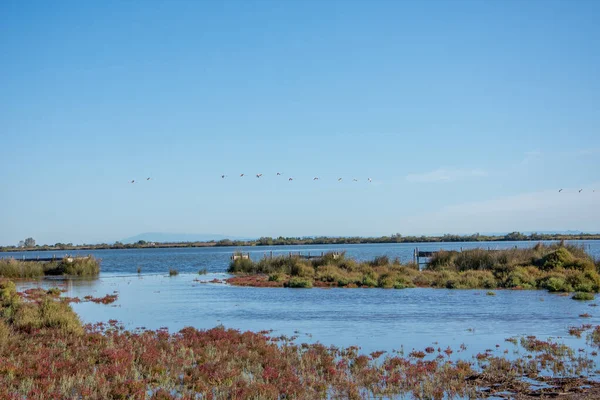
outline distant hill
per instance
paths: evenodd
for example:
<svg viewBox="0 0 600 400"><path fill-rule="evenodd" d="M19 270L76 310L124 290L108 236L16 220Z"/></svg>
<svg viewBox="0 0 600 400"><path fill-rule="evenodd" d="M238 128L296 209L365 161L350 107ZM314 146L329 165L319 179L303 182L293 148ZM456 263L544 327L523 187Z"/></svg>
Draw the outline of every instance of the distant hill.
<svg viewBox="0 0 600 400"><path fill-rule="evenodd" d="M224 235L220 234L199 234L177 233L151 232L146 233L142 233L119 241L125 244L135 243L141 240L149 242L172 243L186 242L209 241L213 240L217 241L225 239L238 240L249 240L248 238L244 238Z"/></svg>

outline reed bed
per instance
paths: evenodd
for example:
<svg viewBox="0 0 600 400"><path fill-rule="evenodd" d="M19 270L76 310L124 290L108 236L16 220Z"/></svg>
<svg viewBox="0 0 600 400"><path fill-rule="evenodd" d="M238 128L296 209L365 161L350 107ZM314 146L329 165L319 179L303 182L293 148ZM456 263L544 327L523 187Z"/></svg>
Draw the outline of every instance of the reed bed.
<svg viewBox="0 0 600 400"><path fill-rule="evenodd" d="M4 259L0 260L0 277L15 279L38 279L48 275L55 276L96 277L100 274L100 261L92 256L86 257L76 257L72 258L68 257L55 261L47 262L25 261L16 259Z"/></svg>

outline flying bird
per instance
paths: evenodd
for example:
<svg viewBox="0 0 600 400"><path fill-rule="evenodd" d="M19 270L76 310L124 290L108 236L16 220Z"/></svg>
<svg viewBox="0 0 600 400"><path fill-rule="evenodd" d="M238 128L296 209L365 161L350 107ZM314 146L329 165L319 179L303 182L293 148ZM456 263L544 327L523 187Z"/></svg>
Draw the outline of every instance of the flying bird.
<svg viewBox="0 0 600 400"><path fill-rule="evenodd" d="M581 193L583 189L581 189L580 188L579 193Z"/></svg>
<svg viewBox="0 0 600 400"><path fill-rule="evenodd" d="M221 177L223 180L226 176L227 175L221 175Z"/></svg>
<svg viewBox="0 0 600 400"><path fill-rule="evenodd" d="M341 182L342 180L342 178L338 178L338 182Z"/></svg>
<svg viewBox="0 0 600 400"><path fill-rule="evenodd" d="M244 173L240 174L240 177L243 177L244 175Z"/></svg>
<svg viewBox="0 0 600 400"><path fill-rule="evenodd" d="M359 181L357 179L353 179L354 183L355 182Z"/></svg>
<svg viewBox="0 0 600 400"><path fill-rule="evenodd" d="M562 187L558 192L559 192L559 193L563 191Z"/></svg>
<svg viewBox="0 0 600 400"><path fill-rule="evenodd" d="M133 180L130 182L131 184L135 183L135 180Z"/></svg>
<svg viewBox="0 0 600 400"><path fill-rule="evenodd" d="M278 171L276 175L279 176L282 174L279 172Z"/></svg>
<svg viewBox="0 0 600 400"><path fill-rule="evenodd" d="M256 177L259 178L263 175L261 172L260 174L256 174Z"/></svg>
<svg viewBox="0 0 600 400"><path fill-rule="evenodd" d="M147 181L151 180L150 176L149 178L148 176Z"/></svg>
<svg viewBox="0 0 600 400"><path fill-rule="evenodd" d="M320 178L317 177L313 178L313 180L320 180L318 179Z"/></svg>
<svg viewBox="0 0 600 400"><path fill-rule="evenodd" d="M372 179L370 178L367 179L369 180L367 181L372 182Z"/></svg>
<svg viewBox="0 0 600 400"><path fill-rule="evenodd" d="M288 180L289 181L293 181L293 178L290 177Z"/></svg>

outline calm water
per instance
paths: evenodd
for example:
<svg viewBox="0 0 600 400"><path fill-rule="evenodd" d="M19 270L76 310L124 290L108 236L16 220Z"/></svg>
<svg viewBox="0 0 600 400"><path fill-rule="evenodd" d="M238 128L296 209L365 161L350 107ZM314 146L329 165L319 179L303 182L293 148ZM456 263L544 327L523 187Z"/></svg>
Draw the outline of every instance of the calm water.
<svg viewBox="0 0 600 400"><path fill-rule="evenodd" d="M102 260L102 275L130 274L136 273L139 266L144 274L166 273L170 268L174 268L181 272L196 272L200 269L206 269L211 272L226 272L231 254L237 250L250 253L252 259L258 259L272 251L274 255L292 252L297 252L318 254L329 251L346 251L347 256L362 260L370 260L377 256L386 255L393 259L397 257L403 262L411 261L415 247L424 250L475 248L479 247L497 249L516 247L532 247L536 242L482 242L478 243L463 243L375 244L341 245L287 246L234 247L226 247L163 249L134 249L70 252L70 254L91 254ZM50 257L54 255L60 257L64 256L66 252L18 252L0 253L0 257ZM596 258L600 258L600 241L573 241L572 243L584 246L589 253Z"/></svg>
<svg viewBox="0 0 600 400"><path fill-rule="evenodd" d="M72 281L65 283L68 296L81 297L90 294L98 297L118 291L118 301L110 306L91 303L73 304L74 309L86 323L118 319L129 329L144 327L154 329L167 326L173 332L190 325L199 328L211 328L220 324L236 329L256 331L274 329L274 334L299 335L298 340L343 346L358 345L366 352L377 350L422 349L429 345L457 348L464 342L471 353L480 352L499 344L503 348L513 348L503 340L514 335L530 334L545 338L563 336L567 343L577 347L582 343L567 336L567 327L584 323L600 324L595 307L589 307L590 302L579 302L543 291L496 291L497 296L487 296L484 290L408 289L298 289L246 288L197 282L226 277L225 273L206 275L184 274L174 277L162 275L128 276L104 276L95 281ZM55 286L57 282L42 281L44 287ZM578 316L586 312L592 314L592 318L583 319ZM20 286L34 286L40 283L29 283Z"/></svg>
<svg viewBox="0 0 600 400"><path fill-rule="evenodd" d="M299 335L298 340L342 346L359 345L365 351L423 348L429 345L457 348L464 342L472 354L501 344L501 350L513 346L503 340L514 335L535 335L542 338L562 336L567 344L580 348L582 342L567 336L567 327L584 323L600 324L600 314L586 302L580 302L542 291L496 291L497 296L487 296L485 290L408 289L402 290L366 289L284 289L231 287L227 285L206 283L215 278L223 279L233 248L190 248L186 249L115 250L95 251L94 255L102 259L102 273L99 279L92 281L22 283L20 287L65 285L68 296L83 298L88 293L98 297L117 292L119 296L117 302L110 306L91 303L73 304L74 308L85 322L120 320L128 329L168 327L172 332L188 326L211 328L219 324L236 329L257 331L274 329L274 334ZM345 250L349 256L367 260L382 254L408 261L415 246L411 244L387 245L310 246L241 248L255 259L272 250L274 254L292 251L316 252L331 250ZM475 244L469 243L418 245L422 249L450 249L482 246L495 248L532 246L531 242ZM596 257L600 256L600 241L584 242L587 251ZM182 272L177 277L167 277L170 266ZM201 267L212 272L201 276L196 273ZM578 316L586 312L592 314L592 318L584 319ZM138 267L142 268L142 275L135 274Z"/></svg>

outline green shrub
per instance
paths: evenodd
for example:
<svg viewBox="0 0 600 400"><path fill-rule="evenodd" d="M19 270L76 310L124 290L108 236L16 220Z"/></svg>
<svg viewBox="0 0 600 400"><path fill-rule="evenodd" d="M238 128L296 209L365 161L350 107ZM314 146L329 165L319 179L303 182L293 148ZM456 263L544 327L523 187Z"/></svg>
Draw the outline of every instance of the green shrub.
<svg viewBox="0 0 600 400"><path fill-rule="evenodd" d="M12 304L14 299L17 295L16 285L12 281L0 278L0 306L4 307L8 306Z"/></svg>
<svg viewBox="0 0 600 400"><path fill-rule="evenodd" d="M243 258L237 258L230 263L228 270L229 273L254 273L255 269L253 261L249 259Z"/></svg>
<svg viewBox="0 0 600 400"><path fill-rule="evenodd" d="M497 263L492 253L486 250L480 249L474 249L472 250L466 250L458 253L455 260L455 265L459 271L472 270L491 270Z"/></svg>
<svg viewBox="0 0 600 400"><path fill-rule="evenodd" d="M518 287L524 289L537 289L537 281L540 276L540 271L538 268L530 266L531 267L518 267L509 273L503 285L505 287L509 288L513 288Z"/></svg>
<svg viewBox="0 0 600 400"><path fill-rule="evenodd" d="M553 276L547 278L542 281L540 287L544 288L551 292L567 292L572 291L572 287L567 284L564 279L560 277Z"/></svg>
<svg viewBox="0 0 600 400"><path fill-rule="evenodd" d="M372 275L367 275L363 276L362 282L361 282L363 286L372 287L377 287L378 285L378 280Z"/></svg>
<svg viewBox="0 0 600 400"><path fill-rule="evenodd" d="M573 295L572 299L576 300L580 300L585 301L594 300L595 297L594 294L583 292L578 292Z"/></svg>
<svg viewBox="0 0 600 400"><path fill-rule="evenodd" d="M304 264L303 262L297 262L291 267L291 271L290 271L292 276L296 276L308 278L313 278L315 274L315 270L312 266Z"/></svg>
<svg viewBox="0 0 600 400"><path fill-rule="evenodd" d="M353 272L357 271L360 267L360 266L355 260L344 258L342 258L337 260L331 265L334 265L341 269L349 272Z"/></svg>
<svg viewBox="0 0 600 400"><path fill-rule="evenodd" d="M283 274L279 273L273 273L269 275L269 279L267 280L274 282L279 282L283 281L285 277Z"/></svg>
<svg viewBox="0 0 600 400"><path fill-rule="evenodd" d="M569 263L565 265L565 268L572 269L585 272L592 271L592 272L596 272L596 267L594 264L592 260L584 259L574 259Z"/></svg>
<svg viewBox="0 0 600 400"><path fill-rule="evenodd" d="M12 319L12 323L16 329L28 332L43 328L57 328L69 334L79 334L83 333L83 328L79 319L68 303L62 302L45 297L38 303L20 303L16 310Z"/></svg>
<svg viewBox="0 0 600 400"><path fill-rule="evenodd" d="M341 276L342 273L339 268L333 265L324 265L326 266L319 267L316 272L316 279L323 282L337 282Z"/></svg>
<svg viewBox="0 0 600 400"><path fill-rule="evenodd" d="M433 270L448 269L455 269L456 267L454 261L458 255L458 251L445 251L443 250L433 254L428 263L427 268Z"/></svg>
<svg viewBox="0 0 600 400"><path fill-rule="evenodd" d="M561 247L548 254L542 258L540 268L544 270L550 270L563 267L564 265L572 262L573 258L572 254L564 247Z"/></svg>
<svg viewBox="0 0 600 400"><path fill-rule="evenodd" d="M169 276L177 276L179 274L178 270L174 269L170 269L169 272Z"/></svg>
<svg viewBox="0 0 600 400"><path fill-rule="evenodd" d="M459 278L458 284L460 288L467 289L485 288L487 289L496 288L497 286L496 281L492 272L488 271L466 271L459 273L458 280Z"/></svg>
<svg viewBox="0 0 600 400"><path fill-rule="evenodd" d="M206 268L202 269L201 268L198 272L199 275L206 275L208 272Z"/></svg>
<svg viewBox="0 0 600 400"><path fill-rule="evenodd" d="M382 275L379 277L379 281L377 286L383 288L394 288L397 282L397 277L393 275L389 274L385 274L387 275Z"/></svg>
<svg viewBox="0 0 600 400"><path fill-rule="evenodd" d="M436 276L434 272L430 271L424 271L412 277L412 282L415 286L420 287L429 287L434 286L434 282L436 281Z"/></svg>
<svg viewBox="0 0 600 400"><path fill-rule="evenodd" d="M394 283L393 288L396 289L404 289L408 287L405 283L401 281L398 281Z"/></svg>
<svg viewBox="0 0 600 400"><path fill-rule="evenodd" d="M312 288L312 280L306 279L307 278L296 277L292 277L288 282L287 286L291 288Z"/></svg>

